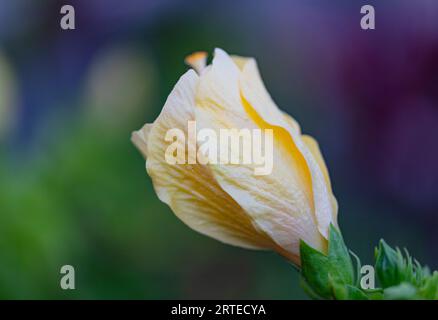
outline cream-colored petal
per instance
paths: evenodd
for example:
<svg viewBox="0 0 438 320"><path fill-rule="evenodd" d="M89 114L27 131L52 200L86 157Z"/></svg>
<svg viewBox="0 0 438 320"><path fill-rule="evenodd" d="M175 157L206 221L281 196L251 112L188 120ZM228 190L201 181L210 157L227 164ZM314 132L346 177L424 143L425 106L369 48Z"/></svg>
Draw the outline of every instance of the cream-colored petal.
<svg viewBox="0 0 438 320"><path fill-rule="evenodd" d="M267 111L278 108L271 98L268 92L263 83L255 61L253 58L232 55L231 57L233 61L236 65L241 71L245 71L244 78L244 86L248 85L246 81L249 77L251 83L251 87L255 88L260 93L261 99L264 102L259 105L266 107ZM297 121L289 115L283 111L284 120L290 127L295 129L299 133L301 133L301 129ZM249 63L251 64L250 68L246 65ZM278 116L276 112L274 116Z"/></svg>
<svg viewBox="0 0 438 320"><path fill-rule="evenodd" d="M131 140L134 144L139 150L142 154L145 159L148 155L147 150L147 145L149 133L152 128L153 124L145 124L140 130L133 132L131 136Z"/></svg>
<svg viewBox="0 0 438 320"><path fill-rule="evenodd" d="M272 129L274 133L274 166L271 174L263 176L254 175L255 165L210 165L214 175L221 187L237 201L240 205L252 218L257 226L272 238L278 245L284 249L295 263L299 264L299 242L301 238L314 247L324 251L327 242L318 231L312 208L312 193L310 179L305 169L306 163L301 154L297 149L287 130L279 126L271 125L259 117L257 113L250 110L252 108L241 95L239 84L241 74L239 69L226 53L216 48L213 65L201 75L199 84L196 94L196 118L199 129L210 128L219 133L219 129ZM264 96L263 101L268 102Z"/></svg>
<svg viewBox="0 0 438 320"><path fill-rule="evenodd" d="M268 122L278 122L277 118L281 112L281 110L277 106L270 96L261 78L255 59L248 57L244 57L233 55L231 57L232 60L242 73L240 80L242 94L248 99L258 101L256 111L259 112L260 116ZM299 124L291 116L284 112L284 121L290 126L300 132Z"/></svg>
<svg viewBox="0 0 438 320"><path fill-rule="evenodd" d="M240 79L240 84L243 97L247 101L252 113L254 113L264 121L270 125L284 128L289 134L292 139L298 153L302 155L305 164L302 165L303 171L307 171L306 177L307 183L311 185L314 213L317 219L318 229L323 236L328 240L328 232L330 223L334 223L333 218L336 214L333 212L332 201L333 196L325 182L323 174L314 157L306 145L302 140L299 128L294 120L293 122L290 117L285 117L283 112L273 102L262 81L256 63L254 59L248 59L247 63L242 67L242 71Z"/></svg>
<svg viewBox="0 0 438 320"><path fill-rule="evenodd" d="M152 179L154 187L160 199L171 207L175 214L192 229L226 243L247 248L263 249L272 248L276 245L264 234L255 229L250 219L239 205L217 183L208 167L198 164L176 164L172 165L167 163L164 156L169 143L164 141L164 137L169 129L179 128L187 135L187 121L194 120L194 92L199 80L197 75L193 70L189 70L186 74L182 76L169 96L161 113L154 123L134 134L134 141L141 151L147 155L147 170ZM195 148L186 144L186 160L190 148Z"/></svg>
<svg viewBox="0 0 438 320"><path fill-rule="evenodd" d="M283 113L284 121L299 134L301 134L301 129L299 123L292 117L288 114L284 112Z"/></svg>
<svg viewBox="0 0 438 320"><path fill-rule="evenodd" d="M318 142L312 137L308 135L302 135L302 139L304 143L305 143L317 162L323 174L329 191L331 195L332 208L333 216L333 224L337 227L337 218L338 206L337 201L333 194L332 189L329 173L321 152L319 146Z"/></svg>
<svg viewBox="0 0 438 320"><path fill-rule="evenodd" d="M251 59L253 58L244 57L236 55L232 55L230 56L233 61L239 69L239 70L243 70L244 67L250 58Z"/></svg>

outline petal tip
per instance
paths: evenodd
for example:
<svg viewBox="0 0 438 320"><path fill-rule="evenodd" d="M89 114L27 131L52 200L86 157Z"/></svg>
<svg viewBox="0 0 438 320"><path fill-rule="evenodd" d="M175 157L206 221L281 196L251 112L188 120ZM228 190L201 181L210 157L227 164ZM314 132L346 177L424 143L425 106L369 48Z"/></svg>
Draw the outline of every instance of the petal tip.
<svg viewBox="0 0 438 320"><path fill-rule="evenodd" d="M148 133L150 129L151 124L147 124L140 129L140 130L132 132L131 136L131 140L132 142L142 154L146 159L147 155L147 141Z"/></svg>
<svg viewBox="0 0 438 320"><path fill-rule="evenodd" d="M207 52L203 51L198 51L188 55L185 59L185 63L194 69L199 75L202 71L206 66L207 58L208 55Z"/></svg>

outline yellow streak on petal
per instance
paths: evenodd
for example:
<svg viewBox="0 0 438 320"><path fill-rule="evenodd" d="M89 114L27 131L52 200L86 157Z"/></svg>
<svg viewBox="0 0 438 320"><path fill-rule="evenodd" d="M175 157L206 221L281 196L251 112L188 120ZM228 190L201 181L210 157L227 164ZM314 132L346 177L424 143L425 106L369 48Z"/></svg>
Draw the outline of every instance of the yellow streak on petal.
<svg viewBox="0 0 438 320"><path fill-rule="evenodd" d="M246 112L252 120L256 123L259 128L264 129L272 129L274 132L274 137L279 141L281 145L291 157L291 159L295 164L296 171L301 182L301 185L304 189L305 193L309 199L309 204L314 212L314 205L312 189L312 180L309 168L305 159L302 154L298 149L294 141L291 136L287 130L279 126L272 125L262 119L259 115L249 103L243 95L241 94L242 104Z"/></svg>
<svg viewBox="0 0 438 320"><path fill-rule="evenodd" d="M334 214L333 209L333 195L329 191L324 180L324 177L315 159L302 140L299 126L291 118L285 117L283 112L278 108L271 98L262 80L256 63L254 59L248 59L241 72L241 93L256 112L266 123L283 128L289 133L297 148L304 158L311 178L310 183L312 194L314 213L316 217L319 231L328 240L328 234L329 226L333 219Z"/></svg>

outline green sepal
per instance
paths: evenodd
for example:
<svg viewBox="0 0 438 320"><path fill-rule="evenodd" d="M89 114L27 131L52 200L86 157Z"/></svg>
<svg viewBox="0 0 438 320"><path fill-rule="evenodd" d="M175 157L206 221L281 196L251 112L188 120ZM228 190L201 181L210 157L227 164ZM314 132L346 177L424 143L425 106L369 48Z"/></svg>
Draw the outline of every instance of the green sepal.
<svg viewBox="0 0 438 320"><path fill-rule="evenodd" d="M300 248L302 275L305 280L307 285L312 289L315 294L323 298L332 299L337 297L344 297L348 298L352 290L344 288L347 285L353 286L354 278L353 266L349 252L338 230L331 224L329 234L328 255L326 255L308 245L303 241L300 242Z"/></svg>
<svg viewBox="0 0 438 320"><path fill-rule="evenodd" d="M375 270L382 287L374 289L360 289L361 266L360 259L351 251L351 255L356 258L356 273L354 270L352 260L339 231L331 225L330 230L327 255L307 245L304 241L300 242L302 286L313 299L364 300L401 299L405 300L426 299L438 299L438 274L436 270L432 275L427 267L422 267L419 262L412 258L406 249L402 252L399 248L394 249L381 240L375 251Z"/></svg>
<svg viewBox="0 0 438 320"><path fill-rule="evenodd" d="M438 271L435 271L430 277L426 279L423 285L418 291L419 296L423 299L425 299L438 300Z"/></svg>
<svg viewBox="0 0 438 320"><path fill-rule="evenodd" d="M384 298L384 294L383 289L379 288L375 288L377 289L370 289L364 290L369 300L383 300Z"/></svg>
<svg viewBox="0 0 438 320"><path fill-rule="evenodd" d="M317 294L307 282L301 274L300 276L300 285L308 296L312 299L315 300L322 300L323 298Z"/></svg>
<svg viewBox="0 0 438 320"><path fill-rule="evenodd" d="M375 267L377 276L381 284L382 288L396 287L403 283L409 283L417 288L421 288L431 277L428 267L422 267L418 261L412 258L407 250L405 249L403 254L399 248L393 249L383 240L381 240L378 247L375 252L376 258L376 262Z"/></svg>
<svg viewBox="0 0 438 320"><path fill-rule="evenodd" d="M337 300L369 300L369 297L360 289L354 286L348 284L344 284L337 281L330 275L329 274L330 287L331 285L333 297Z"/></svg>
<svg viewBox="0 0 438 320"><path fill-rule="evenodd" d="M331 224L330 226L329 241L328 258L330 266L330 272L331 276L335 282L345 284L354 284L354 271L352 261L348 250L339 231Z"/></svg>
<svg viewBox="0 0 438 320"><path fill-rule="evenodd" d="M368 300L370 299L369 296L360 289L356 287L349 285L344 286L346 287L348 295L348 300Z"/></svg>
<svg viewBox="0 0 438 320"><path fill-rule="evenodd" d="M361 275L361 271L362 265L360 259L353 251L349 250L350 254L355 260L356 264L355 277L355 286L358 287L360 286Z"/></svg>
<svg viewBox="0 0 438 320"><path fill-rule="evenodd" d="M322 253L308 245L304 241L300 240L301 269L302 275L305 280L306 284L312 289L312 291L323 298L330 299L332 295L329 284L329 268L328 257Z"/></svg>

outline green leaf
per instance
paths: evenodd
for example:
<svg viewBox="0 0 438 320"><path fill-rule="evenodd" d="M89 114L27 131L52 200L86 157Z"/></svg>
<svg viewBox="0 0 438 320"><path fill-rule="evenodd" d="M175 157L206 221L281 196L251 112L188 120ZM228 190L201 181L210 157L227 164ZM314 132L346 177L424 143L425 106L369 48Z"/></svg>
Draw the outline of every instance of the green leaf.
<svg viewBox="0 0 438 320"><path fill-rule="evenodd" d="M352 261L348 250L339 231L331 224L330 226L329 241L328 258L330 266L329 267L329 272L332 276L333 280L341 284L345 284L354 285L354 271Z"/></svg>
<svg viewBox="0 0 438 320"><path fill-rule="evenodd" d="M311 247L301 240L300 245L301 265L302 271L302 275L306 281L308 285L312 288L315 293L323 298L330 299L332 296L329 283L329 268L328 257L322 253Z"/></svg>

